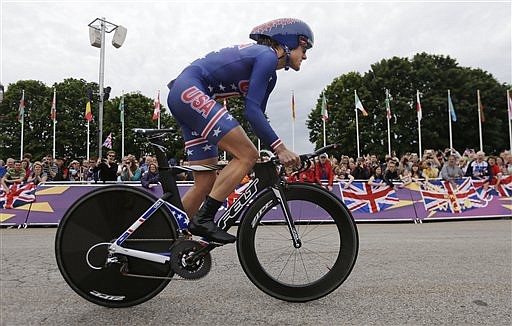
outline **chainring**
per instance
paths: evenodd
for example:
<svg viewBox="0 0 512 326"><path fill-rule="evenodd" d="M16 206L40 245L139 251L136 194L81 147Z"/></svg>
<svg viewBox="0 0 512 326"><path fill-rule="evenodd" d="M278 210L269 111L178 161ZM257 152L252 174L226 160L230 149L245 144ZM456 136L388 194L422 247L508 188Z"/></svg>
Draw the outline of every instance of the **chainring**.
<svg viewBox="0 0 512 326"><path fill-rule="evenodd" d="M174 244L171 250L170 263L173 271L179 276L183 278L192 280L201 278L207 275L211 269L212 264L212 260L210 252L203 254L192 262L187 262L187 258L204 247L198 242L190 240L182 240Z"/></svg>

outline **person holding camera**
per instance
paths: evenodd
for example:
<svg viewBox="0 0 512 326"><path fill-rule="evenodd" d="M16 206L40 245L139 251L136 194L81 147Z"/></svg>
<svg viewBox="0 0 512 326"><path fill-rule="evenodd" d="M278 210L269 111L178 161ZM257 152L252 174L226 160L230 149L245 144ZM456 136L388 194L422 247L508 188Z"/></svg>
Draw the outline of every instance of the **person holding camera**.
<svg viewBox="0 0 512 326"><path fill-rule="evenodd" d="M100 181L117 181L117 174L118 166L115 159L116 152L111 150L112 151L108 151L106 160L105 158L99 159L96 167L95 167L93 172L97 172L99 176Z"/></svg>
<svg viewBox="0 0 512 326"><path fill-rule="evenodd" d="M135 156L131 155L128 155L124 161L123 164L121 174L121 181L140 181L142 173L140 168L139 168L136 159L135 161Z"/></svg>

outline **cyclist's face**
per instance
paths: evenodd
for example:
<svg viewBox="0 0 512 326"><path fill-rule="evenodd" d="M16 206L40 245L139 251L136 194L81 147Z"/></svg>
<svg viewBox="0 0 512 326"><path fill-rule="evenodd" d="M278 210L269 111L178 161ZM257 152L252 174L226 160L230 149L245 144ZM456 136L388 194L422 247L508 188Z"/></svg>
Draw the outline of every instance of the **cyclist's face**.
<svg viewBox="0 0 512 326"><path fill-rule="evenodd" d="M306 47L304 46L300 46L290 51L290 67L294 70L299 72L300 68L302 61L307 59L306 51Z"/></svg>

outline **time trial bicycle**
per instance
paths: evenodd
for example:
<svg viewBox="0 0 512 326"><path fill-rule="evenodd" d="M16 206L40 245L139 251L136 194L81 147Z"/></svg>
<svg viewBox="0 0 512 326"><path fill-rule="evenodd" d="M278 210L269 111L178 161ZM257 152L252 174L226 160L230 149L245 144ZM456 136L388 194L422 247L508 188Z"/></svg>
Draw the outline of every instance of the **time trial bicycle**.
<svg viewBox="0 0 512 326"><path fill-rule="evenodd" d="M187 229L189 219L183 208L175 176L184 171L209 171L221 169L221 165L191 166L168 166L164 137L172 133L171 129L134 129L138 134L143 135L154 148L159 166L163 195L158 199L150 193L128 185L105 186L84 195L69 207L59 224L55 244L56 259L60 272L73 290L88 301L107 307L128 307L147 301L163 290L173 278L197 279L209 273L212 263L211 250L222 245L202 239L193 240ZM355 263L359 246L357 227L350 212L339 198L320 186L307 183L286 183L278 171L280 163L276 157L254 166L254 178L246 185L238 198L217 220L217 225L227 230L238 222L236 247L241 266L251 282L268 295L285 301L304 302L321 298L338 288L347 278ZM311 160L337 146L329 145L311 154L300 155L305 170Z"/></svg>

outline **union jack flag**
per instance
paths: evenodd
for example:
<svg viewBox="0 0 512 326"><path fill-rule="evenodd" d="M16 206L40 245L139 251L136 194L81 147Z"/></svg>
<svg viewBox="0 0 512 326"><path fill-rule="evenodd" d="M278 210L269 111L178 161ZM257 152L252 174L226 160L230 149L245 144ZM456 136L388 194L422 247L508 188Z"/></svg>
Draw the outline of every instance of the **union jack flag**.
<svg viewBox="0 0 512 326"><path fill-rule="evenodd" d="M472 181L474 187L478 195L481 200L489 201L493 199L492 192L492 187L488 185L486 188L486 184L489 185L487 176L483 178L473 178Z"/></svg>
<svg viewBox="0 0 512 326"><path fill-rule="evenodd" d="M9 187L9 192L7 195L5 191L0 190L0 208L5 209L10 209L18 207L35 201L36 184L32 183L26 183L22 184L16 183Z"/></svg>
<svg viewBox="0 0 512 326"><path fill-rule="evenodd" d="M345 189L340 187L341 191L342 199L351 212L374 213L384 210L398 203L399 201L398 197L394 189L384 183L381 185L376 186L363 182L354 182L350 184L349 188Z"/></svg>
<svg viewBox="0 0 512 326"><path fill-rule="evenodd" d="M425 182L420 187L425 209L429 211L448 211L452 213L460 213L471 208L486 207L488 202L480 198L474 186L471 178L455 179L456 187L448 181L441 180Z"/></svg>
<svg viewBox="0 0 512 326"><path fill-rule="evenodd" d="M493 186L493 190L490 192L492 193L499 196L508 197L512 197L512 174L501 179L500 184L496 185Z"/></svg>
<svg viewBox="0 0 512 326"><path fill-rule="evenodd" d="M111 149L112 149L112 133L109 133L109 134L103 144L103 148L104 147Z"/></svg>

